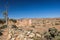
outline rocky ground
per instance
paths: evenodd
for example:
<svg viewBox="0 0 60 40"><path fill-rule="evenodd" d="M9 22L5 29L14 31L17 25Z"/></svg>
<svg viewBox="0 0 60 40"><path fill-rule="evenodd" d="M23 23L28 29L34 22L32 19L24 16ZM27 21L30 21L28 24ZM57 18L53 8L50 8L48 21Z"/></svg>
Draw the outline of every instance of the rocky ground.
<svg viewBox="0 0 60 40"><path fill-rule="evenodd" d="M21 28L12 28L9 30L8 28L4 28L6 29L3 29L2 35L0 36L0 40L35 40L35 37L37 39L38 37L38 40L41 40L39 39L43 38L42 34L40 34L40 33L33 30L25 30Z"/></svg>
<svg viewBox="0 0 60 40"><path fill-rule="evenodd" d="M4 28L1 29L1 27L0 30L0 40L46 40L46 38L44 38L44 33L48 31L48 29L54 27L59 30L60 30L60 18L55 18L51 19L47 18L49 19L20 19L16 21L17 20L9 20L8 23L8 27ZM0 23L0 27L3 25L6 25L2 23L1 25L1 21Z"/></svg>

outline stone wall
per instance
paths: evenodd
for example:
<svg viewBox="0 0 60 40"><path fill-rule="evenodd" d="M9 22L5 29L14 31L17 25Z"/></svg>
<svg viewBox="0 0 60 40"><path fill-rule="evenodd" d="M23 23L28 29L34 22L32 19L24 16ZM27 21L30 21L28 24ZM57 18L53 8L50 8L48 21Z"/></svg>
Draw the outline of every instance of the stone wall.
<svg viewBox="0 0 60 40"><path fill-rule="evenodd" d="M16 24L15 25L19 26L17 27L22 27L20 26L25 27L30 26L28 27L32 26L35 26L36 28L45 27L49 27L47 28L52 27L59 27L60 25L60 18L32 18L28 19L18 19Z"/></svg>

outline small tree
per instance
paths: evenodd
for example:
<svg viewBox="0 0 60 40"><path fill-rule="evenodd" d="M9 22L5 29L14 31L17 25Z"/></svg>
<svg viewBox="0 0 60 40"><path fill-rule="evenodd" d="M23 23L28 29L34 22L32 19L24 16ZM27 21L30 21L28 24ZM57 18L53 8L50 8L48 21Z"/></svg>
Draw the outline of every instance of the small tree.
<svg viewBox="0 0 60 40"><path fill-rule="evenodd" d="M6 25L8 25L8 15L7 10L3 13L4 17L5 21L6 21Z"/></svg>

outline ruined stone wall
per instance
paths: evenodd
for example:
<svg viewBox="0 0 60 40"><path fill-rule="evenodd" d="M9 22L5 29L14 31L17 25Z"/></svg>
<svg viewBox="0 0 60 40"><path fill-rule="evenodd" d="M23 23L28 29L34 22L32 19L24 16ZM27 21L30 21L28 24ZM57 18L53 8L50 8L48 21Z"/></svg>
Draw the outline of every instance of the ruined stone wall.
<svg viewBox="0 0 60 40"><path fill-rule="evenodd" d="M32 25L37 26L44 27L47 26L45 27L50 26L56 26L60 25L60 18L44 18L40 19L38 18L34 18L32 19L23 19L17 20L17 21L16 25L23 26L28 26Z"/></svg>

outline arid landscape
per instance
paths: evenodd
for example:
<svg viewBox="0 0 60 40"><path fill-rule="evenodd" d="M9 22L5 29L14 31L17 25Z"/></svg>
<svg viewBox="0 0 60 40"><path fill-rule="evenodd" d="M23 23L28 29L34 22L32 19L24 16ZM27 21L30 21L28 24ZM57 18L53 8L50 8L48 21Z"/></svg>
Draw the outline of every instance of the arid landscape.
<svg viewBox="0 0 60 40"><path fill-rule="evenodd" d="M0 0L0 40L60 40L60 0Z"/></svg>
<svg viewBox="0 0 60 40"><path fill-rule="evenodd" d="M5 25L5 21L2 19L0 19L0 40L57 40L59 39L60 40L59 38L60 37L55 36L59 34L60 30L60 18L24 18L20 19L9 19L8 22L8 26ZM55 37L51 36L52 38L49 37L45 38L46 35L50 36L49 35L50 31L53 33L55 33L52 31L56 31L56 35L54 36ZM54 30L51 31L50 28ZM56 39L54 38L56 37Z"/></svg>

